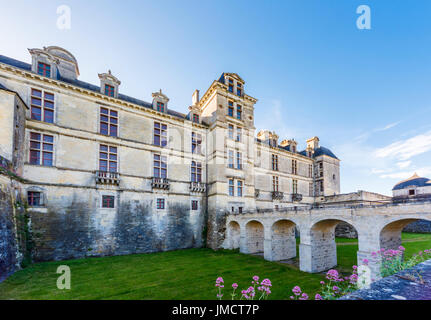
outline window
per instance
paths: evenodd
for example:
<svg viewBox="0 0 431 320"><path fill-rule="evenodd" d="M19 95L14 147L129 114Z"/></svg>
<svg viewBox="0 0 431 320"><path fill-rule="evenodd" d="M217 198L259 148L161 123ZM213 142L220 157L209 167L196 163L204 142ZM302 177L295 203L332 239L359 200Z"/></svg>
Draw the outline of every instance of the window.
<svg viewBox="0 0 431 320"><path fill-rule="evenodd" d="M156 204L157 208L157 209L161 210L165 209L165 199L161 198L157 198Z"/></svg>
<svg viewBox="0 0 431 320"><path fill-rule="evenodd" d="M309 183L309 196L313 196L313 183Z"/></svg>
<svg viewBox="0 0 431 320"><path fill-rule="evenodd" d="M231 139L233 139L234 131L234 126L230 124L228 126L228 137Z"/></svg>
<svg viewBox="0 0 431 320"><path fill-rule="evenodd" d="M49 123L54 123L54 94L47 92L41 90L33 89L31 91L31 119L42 121Z"/></svg>
<svg viewBox="0 0 431 320"><path fill-rule="evenodd" d="M228 82L229 82L228 87L229 92L232 92L233 94L233 88L234 88L233 84L233 80L231 79L229 79Z"/></svg>
<svg viewBox="0 0 431 320"><path fill-rule="evenodd" d="M243 207L238 207L238 213L241 214L243 213Z"/></svg>
<svg viewBox="0 0 431 320"><path fill-rule="evenodd" d="M296 176L297 172L297 160L292 160L292 174L295 174Z"/></svg>
<svg viewBox="0 0 431 320"><path fill-rule="evenodd" d="M43 205L42 196L41 192L32 191L28 191L27 195L28 201L28 205L34 207L41 206Z"/></svg>
<svg viewBox="0 0 431 320"><path fill-rule="evenodd" d="M114 97L115 88L113 86L106 84L105 85L105 95L112 97Z"/></svg>
<svg viewBox="0 0 431 320"><path fill-rule="evenodd" d="M320 192L324 192L324 186L323 181L320 181Z"/></svg>
<svg viewBox="0 0 431 320"><path fill-rule="evenodd" d="M241 85L240 83L237 83L237 94L238 96L242 96L242 92Z"/></svg>
<svg viewBox="0 0 431 320"><path fill-rule="evenodd" d="M40 165L47 166L53 166L53 158L54 140L53 136L32 132L30 134L30 164Z"/></svg>
<svg viewBox="0 0 431 320"><path fill-rule="evenodd" d="M243 195L243 182L239 180L237 182L237 195L238 197L242 197Z"/></svg>
<svg viewBox="0 0 431 320"><path fill-rule="evenodd" d="M201 134L198 134L194 132L192 132L192 153L201 154L201 148L202 138Z"/></svg>
<svg viewBox="0 0 431 320"><path fill-rule="evenodd" d="M233 103L234 102L230 101L228 103L228 115L232 117L233 117L234 111Z"/></svg>
<svg viewBox="0 0 431 320"><path fill-rule="evenodd" d="M234 179L229 179L229 196L234 196Z"/></svg>
<svg viewBox="0 0 431 320"><path fill-rule="evenodd" d="M237 105L237 119L241 120L242 118L242 107L239 105Z"/></svg>
<svg viewBox="0 0 431 320"><path fill-rule="evenodd" d="M102 208L115 208L115 197L113 196L107 195L103 195L102 198Z"/></svg>
<svg viewBox="0 0 431 320"><path fill-rule="evenodd" d="M101 107L100 110L100 133L106 135L117 137L118 131L118 113L117 111L106 109L108 108Z"/></svg>
<svg viewBox="0 0 431 320"><path fill-rule="evenodd" d="M198 201L196 200L192 200L191 203L191 209L194 210L198 210Z"/></svg>
<svg viewBox="0 0 431 320"><path fill-rule="evenodd" d="M242 140L242 129L238 127L237 130L236 140L237 142L241 142Z"/></svg>
<svg viewBox="0 0 431 320"><path fill-rule="evenodd" d="M195 123L199 123L199 115L195 114L193 114L193 122Z"/></svg>
<svg viewBox="0 0 431 320"><path fill-rule="evenodd" d="M275 210L278 211L279 210L279 206L277 205L275 205Z"/></svg>
<svg viewBox="0 0 431 320"><path fill-rule="evenodd" d="M160 122L155 122L154 125L154 144L158 146L165 147L167 144L167 125L159 123Z"/></svg>
<svg viewBox="0 0 431 320"><path fill-rule="evenodd" d="M297 193L298 189L297 191L298 187L298 181L294 179L293 182L293 186L292 191L293 189L293 194L297 194L298 192Z"/></svg>
<svg viewBox="0 0 431 320"><path fill-rule="evenodd" d="M241 171L242 167L242 154L239 152L237 152L237 169L240 169Z"/></svg>
<svg viewBox="0 0 431 320"><path fill-rule="evenodd" d="M415 190L409 190L409 195L412 196L410 195L415 195Z"/></svg>
<svg viewBox="0 0 431 320"><path fill-rule="evenodd" d="M38 62L38 66L37 73L40 75L48 77L51 77L51 66L47 64L40 62Z"/></svg>
<svg viewBox="0 0 431 320"><path fill-rule="evenodd" d="M334 173L333 176L333 180L336 180L336 177Z"/></svg>
<svg viewBox="0 0 431 320"><path fill-rule="evenodd" d="M273 154L272 157L272 170L277 171L278 171L278 156Z"/></svg>
<svg viewBox="0 0 431 320"><path fill-rule="evenodd" d="M308 176L311 177L312 177L313 169L313 165L311 164L309 164Z"/></svg>
<svg viewBox="0 0 431 320"><path fill-rule="evenodd" d="M230 168L234 168L234 152L231 150L229 150L228 153L228 167Z"/></svg>
<svg viewBox="0 0 431 320"><path fill-rule="evenodd" d="M157 111L162 112L166 111L165 110L165 104L161 102L157 102Z"/></svg>
<svg viewBox="0 0 431 320"><path fill-rule="evenodd" d="M193 161L191 163L191 181L194 182L201 182L202 174L202 167L201 163Z"/></svg>
<svg viewBox="0 0 431 320"><path fill-rule="evenodd" d="M110 146L106 145L100 145L99 158L99 170L101 171L108 172L106 171L113 172L117 172L117 147Z"/></svg>
<svg viewBox="0 0 431 320"><path fill-rule="evenodd" d="M162 156L158 154L154 154L153 170L154 176L154 177L159 178L167 178L167 158L166 156Z"/></svg>
<svg viewBox="0 0 431 320"><path fill-rule="evenodd" d="M279 190L279 178L277 176L273 176L272 178L273 190L274 192L278 192Z"/></svg>

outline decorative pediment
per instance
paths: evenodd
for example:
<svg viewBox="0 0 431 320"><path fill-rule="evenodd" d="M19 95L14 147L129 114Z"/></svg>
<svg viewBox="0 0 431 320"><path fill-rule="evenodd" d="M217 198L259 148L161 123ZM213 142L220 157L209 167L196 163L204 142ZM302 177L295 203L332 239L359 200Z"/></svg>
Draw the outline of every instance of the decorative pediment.
<svg viewBox="0 0 431 320"><path fill-rule="evenodd" d="M99 78L101 81L105 81L107 83L114 84L117 86L119 86L121 83L121 81L113 75L112 76L111 70L108 70L108 73L104 73L98 74Z"/></svg>

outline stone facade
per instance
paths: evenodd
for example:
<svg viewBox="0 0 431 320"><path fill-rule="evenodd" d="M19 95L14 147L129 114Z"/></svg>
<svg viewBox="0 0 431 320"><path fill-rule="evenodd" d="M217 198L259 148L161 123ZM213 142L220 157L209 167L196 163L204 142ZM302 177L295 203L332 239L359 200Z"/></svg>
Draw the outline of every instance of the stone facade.
<svg viewBox="0 0 431 320"><path fill-rule="evenodd" d="M147 252L206 246L213 248L221 248L226 237L226 219L229 213L261 210L275 210L314 203L318 197L339 194L339 160L314 137L308 140L306 151L296 150L297 144L292 138L279 143L277 134L264 129L255 137L254 107L257 100L245 93L245 81L236 73L223 73L200 98L198 89L194 92L188 114L179 113L168 106L169 98L162 90L153 93L151 103L122 94L122 82L109 71L99 74L100 85L96 86L79 80L78 60L67 50L57 47L49 47L41 49L29 49L32 59L31 65L0 55L0 123L6 134L0 135L0 152L6 158L14 162L17 174L25 180L20 186L28 201L33 233L40 235L35 241L34 258L37 261ZM292 229L286 225L284 232L291 233ZM283 247L289 248L292 244L282 242Z"/></svg>

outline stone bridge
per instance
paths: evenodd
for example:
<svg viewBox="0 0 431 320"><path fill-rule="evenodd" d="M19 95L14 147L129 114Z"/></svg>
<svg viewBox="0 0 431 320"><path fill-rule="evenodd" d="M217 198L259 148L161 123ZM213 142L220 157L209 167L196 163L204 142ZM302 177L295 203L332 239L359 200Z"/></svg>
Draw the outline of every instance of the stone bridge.
<svg viewBox="0 0 431 320"><path fill-rule="evenodd" d="M312 273L325 271L337 265L337 249L335 241L335 227L341 222L346 222L355 228L358 234L358 243L359 249L357 253L358 265L363 264L363 259L368 259L373 279L378 279L380 264L372 259L372 252L383 249L397 249L401 244L401 233L404 227L414 221L421 220L431 220L431 200L414 202L373 205L342 206L302 207L285 208L277 211L264 212L251 212L239 214L229 214L226 221L226 236L223 246L229 249L239 248L240 252L250 254L263 252L264 258L270 261L277 261L289 259L296 257L296 249L295 226L299 231L300 238L299 253L300 270Z"/></svg>

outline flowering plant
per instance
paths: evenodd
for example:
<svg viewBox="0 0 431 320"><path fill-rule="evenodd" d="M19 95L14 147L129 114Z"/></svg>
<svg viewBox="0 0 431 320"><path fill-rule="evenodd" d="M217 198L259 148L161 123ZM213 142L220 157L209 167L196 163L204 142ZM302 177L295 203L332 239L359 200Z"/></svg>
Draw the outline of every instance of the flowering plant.
<svg viewBox="0 0 431 320"><path fill-rule="evenodd" d="M253 276L251 284L247 289L241 290L241 295L240 300L244 299L249 300L253 300L258 296L258 300L267 299L271 292L270 287L273 285L269 279L264 279L259 283L259 276ZM224 287L224 281L222 277L217 277L215 285L218 289L217 297L220 301L223 296L222 290ZM234 300L237 295L236 292L238 285L237 283L233 283L232 286L233 289L231 294L231 299Z"/></svg>

